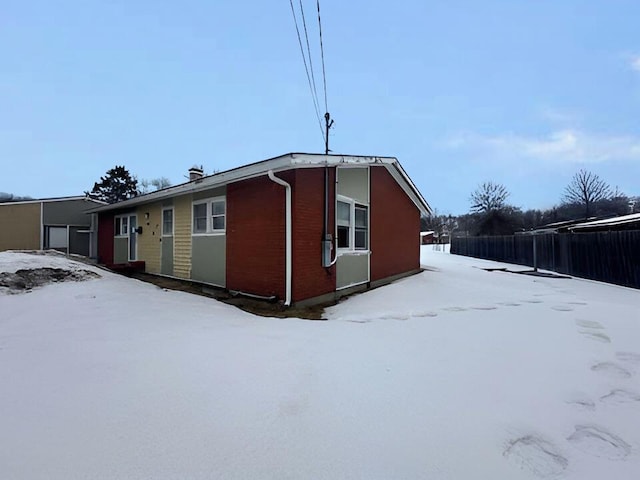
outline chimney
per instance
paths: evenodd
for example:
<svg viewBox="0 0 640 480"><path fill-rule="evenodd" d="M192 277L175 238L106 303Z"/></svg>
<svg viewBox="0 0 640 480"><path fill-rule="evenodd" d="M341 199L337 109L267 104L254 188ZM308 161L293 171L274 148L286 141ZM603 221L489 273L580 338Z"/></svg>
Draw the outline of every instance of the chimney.
<svg viewBox="0 0 640 480"><path fill-rule="evenodd" d="M200 179L203 177L203 170L202 166L199 167L194 165L194 166L189 169L189 181L192 181Z"/></svg>

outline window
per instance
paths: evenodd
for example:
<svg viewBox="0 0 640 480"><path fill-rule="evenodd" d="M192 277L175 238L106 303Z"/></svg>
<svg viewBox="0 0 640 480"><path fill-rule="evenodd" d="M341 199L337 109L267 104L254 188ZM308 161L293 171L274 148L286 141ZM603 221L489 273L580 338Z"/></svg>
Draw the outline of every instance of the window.
<svg viewBox="0 0 640 480"><path fill-rule="evenodd" d="M211 219L212 230L225 230L225 200L220 200L211 202L211 211L212 221Z"/></svg>
<svg viewBox="0 0 640 480"><path fill-rule="evenodd" d="M162 209L162 236L173 236L173 208Z"/></svg>
<svg viewBox="0 0 640 480"><path fill-rule="evenodd" d="M224 233L226 226L226 201L224 197L204 200L193 204L193 234L209 234Z"/></svg>
<svg viewBox="0 0 640 480"><path fill-rule="evenodd" d="M351 212L351 207L350 203L339 201L337 203L337 234L338 248L350 248Z"/></svg>
<svg viewBox="0 0 640 480"><path fill-rule="evenodd" d="M342 197L337 201L336 214L337 247L341 249L358 250L368 250L368 207L364 205L358 204L353 200L346 197Z"/></svg>
<svg viewBox="0 0 640 480"><path fill-rule="evenodd" d="M115 236L127 236L129 232L128 223L128 216L122 216L120 217L115 217Z"/></svg>
<svg viewBox="0 0 640 480"><path fill-rule="evenodd" d="M207 203L201 203L199 204L193 204L193 233L207 233Z"/></svg>
<svg viewBox="0 0 640 480"><path fill-rule="evenodd" d="M366 250L368 247L368 211L367 207L356 205L355 208L355 240L354 244L356 249L362 249Z"/></svg>

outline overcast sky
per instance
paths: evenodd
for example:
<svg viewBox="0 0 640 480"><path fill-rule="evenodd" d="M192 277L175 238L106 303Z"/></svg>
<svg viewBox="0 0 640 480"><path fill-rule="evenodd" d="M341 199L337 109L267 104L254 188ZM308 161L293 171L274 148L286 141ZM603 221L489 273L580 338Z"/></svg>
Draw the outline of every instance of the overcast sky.
<svg viewBox="0 0 640 480"><path fill-rule="evenodd" d="M336 122L329 141L335 153L397 156L429 203L440 212L456 214L468 212L470 192L483 180L502 182L511 191L510 203L523 208L545 208L559 202L564 187L579 168L587 168L626 193L640 196L640 3L636 0L441 1L321 0L329 111ZM38 198L82 194L112 166L123 164L140 179L166 176L175 184L183 181L189 167L201 163L208 174L290 152L322 152L324 147L305 74L289 1L132 0L32 1L3 0L0 25L0 190ZM318 91L324 113L315 1L304 0Z"/></svg>

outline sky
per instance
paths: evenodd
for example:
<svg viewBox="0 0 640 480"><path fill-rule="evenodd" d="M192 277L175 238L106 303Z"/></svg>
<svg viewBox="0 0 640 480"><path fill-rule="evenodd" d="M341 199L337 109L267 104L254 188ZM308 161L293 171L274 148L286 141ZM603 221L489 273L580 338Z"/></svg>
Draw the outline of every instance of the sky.
<svg viewBox="0 0 640 480"><path fill-rule="evenodd" d="M329 138L333 153L396 156L426 199L441 214L462 214L470 210L469 194L483 181L502 182L510 192L509 203L521 208L548 208L560 202L564 188L580 168L590 170L628 195L640 195L640 35L638 31L640 4L637 0L441 1L321 0L321 8L328 108L335 123ZM83 194L113 166L122 164L139 179L166 177L175 185L184 181L190 166L202 165L208 174L291 152L324 152L324 144L307 80L289 1L138 0L30 1L2 0L0 22L0 191L37 198ZM325 110L315 1L303 0L321 114Z"/></svg>

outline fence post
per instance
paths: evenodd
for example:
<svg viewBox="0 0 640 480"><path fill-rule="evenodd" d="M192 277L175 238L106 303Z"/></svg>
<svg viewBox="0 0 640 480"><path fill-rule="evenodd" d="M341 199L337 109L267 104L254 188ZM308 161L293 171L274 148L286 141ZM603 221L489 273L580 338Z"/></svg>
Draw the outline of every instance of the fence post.
<svg viewBox="0 0 640 480"><path fill-rule="evenodd" d="M533 237L533 262L534 272L538 272L537 261L537 236L534 232Z"/></svg>

